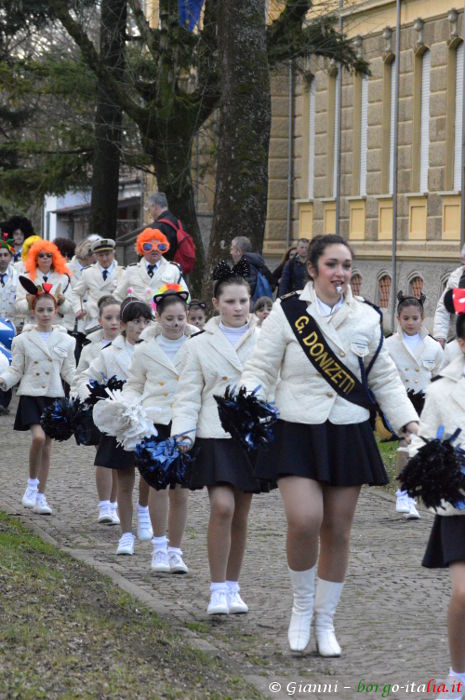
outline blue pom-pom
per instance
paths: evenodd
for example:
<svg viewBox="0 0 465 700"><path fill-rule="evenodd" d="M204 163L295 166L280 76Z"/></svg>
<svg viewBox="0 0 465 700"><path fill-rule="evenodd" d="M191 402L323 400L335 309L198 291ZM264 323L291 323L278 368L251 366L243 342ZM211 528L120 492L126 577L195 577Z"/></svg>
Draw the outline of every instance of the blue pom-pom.
<svg viewBox="0 0 465 700"><path fill-rule="evenodd" d="M79 400L69 400L63 397L55 400L44 410L41 416L40 424L47 436L58 441L64 441L69 439L74 431L74 418Z"/></svg>
<svg viewBox="0 0 465 700"><path fill-rule="evenodd" d="M145 438L135 447L135 463L146 482L157 490L162 490L171 485L179 484L186 486L189 478L192 459L190 455L179 451L177 447L176 437L171 437L163 441L159 441L154 437Z"/></svg>
<svg viewBox="0 0 465 700"><path fill-rule="evenodd" d="M224 430L240 441L243 446L250 451L269 447L274 438L273 428L279 417L279 411L275 403L260 401L256 395L260 389L259 385L252 392L248 392L245 387L236 388L227 386L224 397L215 395L214 397L218 405L218 410L221 423Z"/></svg>

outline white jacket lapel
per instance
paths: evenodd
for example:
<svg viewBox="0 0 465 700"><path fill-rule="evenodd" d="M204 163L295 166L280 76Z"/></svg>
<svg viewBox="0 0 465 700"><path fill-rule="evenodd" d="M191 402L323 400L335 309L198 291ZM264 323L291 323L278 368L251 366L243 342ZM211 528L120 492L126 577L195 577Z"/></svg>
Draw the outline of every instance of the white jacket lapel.
<svg viewBox="0 0 465 700"><path fill-rule="evenodd" d="M243 366L238 356L236 351L219 328L219 317L215 317L209 321L205 330L209 335L209 343L213 349L221 355L234 367L238 370L242 372Z"/></svg>
<svg viewBox="0 0 465 700"><path fill-rule="evenodd" d="M41 350L50 358L52 357L51 349L46 341L45 342L36 328L33 328L29 333L29 340ZM49 336L50 341L51 336Z"/></svg>

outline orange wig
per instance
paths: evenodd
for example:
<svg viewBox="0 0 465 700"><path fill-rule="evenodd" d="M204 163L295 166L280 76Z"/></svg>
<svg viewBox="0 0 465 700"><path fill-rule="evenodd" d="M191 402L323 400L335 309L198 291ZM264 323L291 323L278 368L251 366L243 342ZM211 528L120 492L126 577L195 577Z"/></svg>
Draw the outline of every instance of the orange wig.
<svg viewBox="0 0 465 700"><path fill-rule="evenodd" d="M67 266L65 258L61 254L55 244L47 240L38 240L30 248L25 263L25 268L30 279L34 281L37 274L37 257L40 252L52 253L52 270L60 274L66 274L71 278L71 272Z"/></svg>
<svg viewBox="0 0 465 700"><path fill-rule="evenodd" d="M147 227L138 236L136 240L136 250L139 255L143 255L145 251L143 249L143 244L153 241L164 243L168 245L166 252L168 251L170 246L168 240L164 234L159 229Z"/></svg>

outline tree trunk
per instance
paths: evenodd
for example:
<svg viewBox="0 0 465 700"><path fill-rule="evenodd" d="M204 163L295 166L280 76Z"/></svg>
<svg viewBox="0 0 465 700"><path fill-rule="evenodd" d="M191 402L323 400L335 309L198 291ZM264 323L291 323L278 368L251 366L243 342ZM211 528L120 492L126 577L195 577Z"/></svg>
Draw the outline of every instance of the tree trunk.
<svg viewBox="0 0 465 700"><path fill-rule="evenodd" d="M265 0L223 0L219 5L218 32L222 82L222 91L220 105L220 122L213 224L208 259L212 265L220 259L229 257L229 245L234 236L243 235L250 237L254 251L261 251L265 231L268 183L268 155L271 121L270 83L266 39L265 12ZM208 270L204 276L204 295L210 290Z"/></svg>
<svg viewBox="0 0 465 700"><path fill-rule="evenodd" d="M97 106L95 120L95 130L96 142L93 162L90 222L90 230L106 237L115 238L117 221L122 120L122 109L111 98L106 91L104 81L99 78L97 92ZM126 0L103 0L101 8L100 31L100 51L101 61L119 78L122 74L124 64L125 36L127 15Z"/></svg>

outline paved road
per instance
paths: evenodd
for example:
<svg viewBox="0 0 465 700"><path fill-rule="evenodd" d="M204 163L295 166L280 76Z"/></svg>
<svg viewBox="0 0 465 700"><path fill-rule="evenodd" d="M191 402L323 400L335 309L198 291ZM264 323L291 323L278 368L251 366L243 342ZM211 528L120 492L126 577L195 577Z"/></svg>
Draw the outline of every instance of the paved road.
<svg viewBox="0 0 465 700"><path fill-rule="evenodd" d="M93 468L93 448L76 447L71 441L54 445L47 498L55 511L51 517L36 515L20 506L27 476L29 435L12 431L13 411L12 416L0 417L1 478L0 509L20 516L22 522L51 538L62 548L112 576L114 580L149 604L175 627L187 629L190 637L194 634L199 645L216 651L226 657L268 697L355 698L370 697L413 698L433 698L436 694L416 690L431 677L444 677L448 668L446 616L450 585L447 571L428 571L419 566L433 517L423 512L422 521L406 522L394 512L393 499L381 490L367 488L362 491L353 531L350 570L336 619L336 626L343 653L340 659L325 660L316 655L313 639L306 655L292 655L287 648L287 629L291 600L284 550L285 524L279 492L255 497L250 517L250 534L241 583L242 593L250 608L249 615L210 619L205 612L209 594L209 582L205 540L209 504L204 492L191 493L189 518L183 549L190 571L188 576L154 575L150 572L151 543L137 543L134 557L115 557L119 528L96 524L97 504Z"/></svg>

